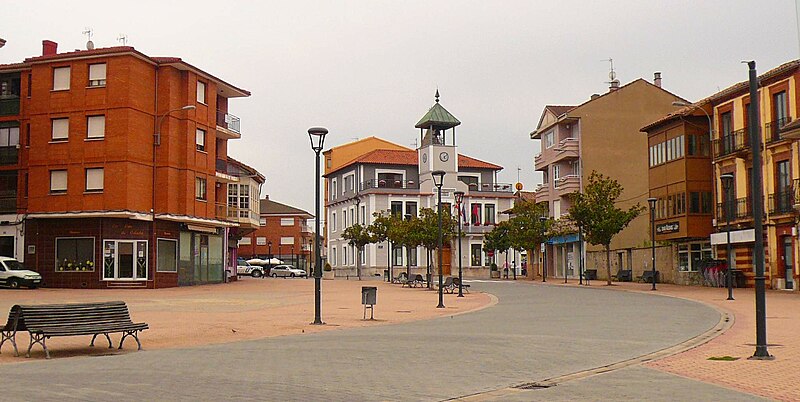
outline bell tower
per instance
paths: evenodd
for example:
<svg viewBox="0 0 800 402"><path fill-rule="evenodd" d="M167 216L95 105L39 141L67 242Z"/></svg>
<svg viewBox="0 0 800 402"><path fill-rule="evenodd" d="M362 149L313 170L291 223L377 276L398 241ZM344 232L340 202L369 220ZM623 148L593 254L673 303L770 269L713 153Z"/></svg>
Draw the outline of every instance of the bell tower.
<svg viewBox="0 0 800 402"><path fill-rule="evenodd" d="M458 162L455 127L461 124L459 120L446 110L439 102L439 92L437 88L435 96L435 103L414 127L420 129L420 145L418 152L419 179L422 188L429 189L435 192L431 172L441 170L446 172L443 186L449 188L455 188L457 182ZM450 142L447 141L448 130L450 130Z"/></svg>

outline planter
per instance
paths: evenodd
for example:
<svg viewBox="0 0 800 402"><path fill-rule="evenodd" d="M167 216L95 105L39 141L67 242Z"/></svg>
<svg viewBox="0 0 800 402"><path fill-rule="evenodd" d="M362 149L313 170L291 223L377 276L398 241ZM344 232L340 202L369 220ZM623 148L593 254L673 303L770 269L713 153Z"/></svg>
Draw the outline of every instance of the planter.
<svg viewBox="0 0 800 402"><path fill-rule="evenodd" d="M490 271L490 278L500 279L500 271Z"/></svg>
<svg viewBox="0 0 800 402"><path fill-rule="evenodd" d="M334 278L334 271L323 271L323 273L322 278L325 280L333 280Z"/></svg>

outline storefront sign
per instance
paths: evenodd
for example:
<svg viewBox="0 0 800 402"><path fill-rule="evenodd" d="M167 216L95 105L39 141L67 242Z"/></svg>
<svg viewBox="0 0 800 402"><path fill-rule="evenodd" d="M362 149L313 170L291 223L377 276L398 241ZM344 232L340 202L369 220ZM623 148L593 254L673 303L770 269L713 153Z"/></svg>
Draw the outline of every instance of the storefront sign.
<svg viewBox="0 0 800 402"><path fill-rule="evenodd" d="M664 234L675 233L680 230L680 223L677 221L673 222L670 222L662 224L656 225L656 234Z"/></svg>

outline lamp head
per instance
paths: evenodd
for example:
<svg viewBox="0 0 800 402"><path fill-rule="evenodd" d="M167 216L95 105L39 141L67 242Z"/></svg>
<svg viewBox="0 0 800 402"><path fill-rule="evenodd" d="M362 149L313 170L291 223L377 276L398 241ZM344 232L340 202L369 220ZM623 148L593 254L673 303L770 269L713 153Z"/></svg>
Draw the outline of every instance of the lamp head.
<svg viewBox="0 0 800 402"><path fill-rule="evenodd" d="M544 216L540 216L539 219L541 222L545 222L548 218L549 217Z"/></svg>
<svg viewBox="0 0 800 402"><path fill-rule="evenodd" d="M655 207L656 201L657 203L657 198L651 197L647 199L647 200L649 204L651 209L654 209Z"/></svg>
<svg viewBox="0 0 800 402"><path fill-rule="evenodd" d="M731 173L724 173L726 174L721 174L719 177L724 187L727 189L730 185L734 178L734 175Z"/></svg>
<svg viewBox="0 0 800 402"><path fill-rule="evenodd" d="M680 107L684 107L693 106L693 104L687 102L681 101L673 101L672 104L672 106Z"/></svg>
<svg viewBox="0 0 800 402"><path fill-rule="evenodd" d="M308 133L311 144L311 149L318 153L323 149L325 136L328 134L328 130L323 127L312 127L308 129Z"/></svg>
<svg viewBox="0 0 800 402"><path fill-rule="evenodd" d="M194 105L186 105L181 108L181 110L192 110L196 109L196 106Z"/></svg>
<svg viewBox="0 0 800 402"><path fill-rule="evenodd" d="M434 183L437 188L441 189L441 188L443 184L443 177L445 176L446 172L442 170L436 170L431 173L433 178Z"/></svg>
<svg viewBox="0 0 800 402"><path fill-rule="evenodd" d="M465 194L463 191L455 191L454 193L455 201L457 204L461 204L463 202L463 198Z"/></svg>

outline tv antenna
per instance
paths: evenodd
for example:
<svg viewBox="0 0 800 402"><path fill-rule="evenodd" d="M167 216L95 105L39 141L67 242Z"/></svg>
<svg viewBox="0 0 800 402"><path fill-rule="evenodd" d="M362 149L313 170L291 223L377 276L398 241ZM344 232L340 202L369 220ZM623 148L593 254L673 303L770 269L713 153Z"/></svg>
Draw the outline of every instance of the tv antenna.
<svg viewBox="0 0 800 402"><path fill-rule="evenodd" d="M126 34L122 33L120 33L116 40L122 44L122 46L126 46L128 41L128 38Z"/></svg>
<svg viewBox="0 0 800 402"><path fill-rule="evenodd" d="M87 50L93 50L94 48L94 44L92 41L93 31L91 27L85 27L85 29L86 30L82 31L82 34L87 36L87 42L86 46Z"/></svg>

